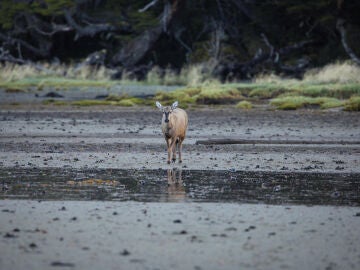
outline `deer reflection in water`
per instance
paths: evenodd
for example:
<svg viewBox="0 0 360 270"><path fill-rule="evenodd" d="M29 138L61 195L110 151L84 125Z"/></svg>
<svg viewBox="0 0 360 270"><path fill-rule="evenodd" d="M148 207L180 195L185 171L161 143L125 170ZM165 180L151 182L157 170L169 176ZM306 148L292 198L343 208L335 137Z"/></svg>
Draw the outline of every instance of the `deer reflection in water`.
<svg viewBox="0 0 360 270"><path fill-rule="evenodd" d="M181 168L180 170L173 168L167 170L167 174L168 186L167 190L168 192L168 197L169 201L184 201L186 198L186 194L184 184L182 180L182 172Z"/></svg>

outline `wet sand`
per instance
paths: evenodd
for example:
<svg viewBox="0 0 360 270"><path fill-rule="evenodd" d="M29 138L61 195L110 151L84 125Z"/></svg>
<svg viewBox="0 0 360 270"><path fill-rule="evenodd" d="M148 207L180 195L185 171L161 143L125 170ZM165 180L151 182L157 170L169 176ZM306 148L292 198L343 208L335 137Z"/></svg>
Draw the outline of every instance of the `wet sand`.
<svg viewBox="0 0 360 270"><path fill-rule="evenodd" d="M184 143L183 163L167 165L165 144L160 131L161 114L154 108L122 109L49 107L3 106L0 112L0 174L3 185L2 194L6 195L10 188L25 187L21 174L35 172L42 175L53 170L67 172L81 171L85 181L100 172L122 169L134 172L141 170L164 173L169 169L185 172L185 187L181 192L172 190L164 178L156 178L161 192L178 196L178 203L148 202L140 198L138 202L130 201L73 201L43 201L41 196L34 196L32 200L0 200L0 269L52 269L56 268L93 269L105 268L110 269L356 269L360 263L360 209L359 205L360 189L356 179L360 179L360 145L356 143L360 138L360 118L357 113L333 111L306 110L291 112L282 112L261 110L243 111L225 108L221 109L206 108L188 111L190 120L188 135ZM224 173L228 176L217 180L223 184L214 191L226 193L226 184L230 184L234 174L239 187L250 183L247 194L255 204L247 204L240 198L246 194L239 193L234 201L221 201L221 195L201 203L181 199L191 195L191 185L195 180L188 177L196 172L216 175ZM272 201L257 201L253 193L258 186L275 193L287 178L295 174L302 179L295 178L293 187L288 189L290 197L305 185L315 188L311 196L316 197L317 188L329 190L328 201L307 203L300 201L294 204L279 197L274 206ZM218 145L196 145L197 140L224 139L260 140L262 144ZM146 186L145 191L151 193L154 188L142 178L135 183ZM313 185L317 178L307 176L317 174L328 181L321 185ZM340 191L332 184L343 180L348 193ZM338 194L353 198L337 205ZM243 181L242 173L254 173L254 177ZM273 144L271 140L287 140L288 144ZM46 192L48 186L40 184L34 188ZM291 140L306 141L311 144L291 144ZM58 187L65 193L71 185ZM208 187L205 179L200 179L204 188ZM282 174L281 182L274 176ZM328 144L317 144L325 141L332 142ZM84 179L67 179L76 182ZM209 182L215 185L216 179ZM351 178L351 189L348 182ZM30 183L28 190L32 192Z"/></svg>
<svg viewBox="0 0 360 270"><path fill-rule="evenodd" d="M0 269L166 269L356 269L360 264L360 208L320 206L316 207L217 203L180 203L94 202L49 201L45 202L29 201L0 201L0 221L1 225L0 238Z"/></svg>

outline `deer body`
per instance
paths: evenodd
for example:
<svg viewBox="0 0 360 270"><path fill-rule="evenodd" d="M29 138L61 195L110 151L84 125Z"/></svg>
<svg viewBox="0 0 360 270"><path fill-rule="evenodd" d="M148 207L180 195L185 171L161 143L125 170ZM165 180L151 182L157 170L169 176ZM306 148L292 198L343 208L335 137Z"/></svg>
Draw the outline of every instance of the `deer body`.
<svg viewBox="0 0 360 270"><path fill-rule="evenodd" d="M178 102L174 102L173 106L168 106L164 107L158 102L156 102L157 107L163 112L162 122L161 126L164 137L167 144L168 158L167 162L170 163L171 161L176 162L176 148L178 148L179 156L179 162L182 163L182 144L185 138L188 124L188 118L187 114L183 109L177 108Z"/></svg>

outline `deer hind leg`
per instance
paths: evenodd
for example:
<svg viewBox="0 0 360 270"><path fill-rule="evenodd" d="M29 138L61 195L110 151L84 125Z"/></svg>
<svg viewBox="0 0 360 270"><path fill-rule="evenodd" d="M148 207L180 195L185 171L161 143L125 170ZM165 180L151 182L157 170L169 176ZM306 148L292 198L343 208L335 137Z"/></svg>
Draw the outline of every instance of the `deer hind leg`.
<svg viewBox="0 0 360 270"><path fill-rule="evenodd" d="M172 162L175 162L176 160L176 151L177 139L172 139L170 147L170 150L172 154Z"/></svg>
<svg viewBox="0 0 360 270"><path fill-rule="evenodd" d="M182 145L184 138L179 138L178 143L179 158L179 163L182 163Z"/></svg>

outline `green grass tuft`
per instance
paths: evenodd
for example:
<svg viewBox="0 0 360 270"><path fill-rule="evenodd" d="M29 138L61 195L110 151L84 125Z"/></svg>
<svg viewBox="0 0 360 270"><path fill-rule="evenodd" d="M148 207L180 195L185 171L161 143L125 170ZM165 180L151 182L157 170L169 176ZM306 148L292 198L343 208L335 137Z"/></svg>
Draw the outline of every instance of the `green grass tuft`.
<svg viewBox="0 0 360 270"><path fill-rule="evenodd" d="M13 89L18 89L23 91L30 87L36 87L39 91L47 87L49 88L66 89L73 87L100 87L107 88L112 86L116 84L116 81L100 80L89 80L75 79L52 77L46 78L26 78L14 81L0 81L0 88Z"/></svg>
<svg viewBox="0 0 360 270"><path fill-rule="evenodd" d="M315 97L297 96L284 96L286 97L282 97L276 98L271 100L270 104L281 110L295 110L300 108L309 107L320 107L321 109L325 109L344 106L342 101L335 98L323 97L319 97L313 98Z"/></svg>
<svg viewBox="0 0 360 270"><path fill-rule="evenodd" d="M135 103L130 99L122 99L124 100L120 100L119 103L118 101L116 105L127 107L131 107L135 105Z"/></svg>
<svg viewBox="0 0 360 270"><path fill-rule="evenodd" d="M120 106L129 107L137 105L141 105L146 104L145 100L143 99L133 97L125 98L122 97L116 98L114 96L110 98L110 100L104 99L106 100L83 100L75 101L70 103L71 105L80 106L98 106L102 105L107 106Z"/></svg>
<svg viewBox="0 0 360 270"><path fill-rule="evenodd" d="M50 99L49 99L42 101L42 104L45 105L52 104L58 106L68 105L69 104L65 101Z"/></svg>
<svg viewBox="0 0 360 270"><path fill-rule="evenodd" d="M236 104L236 108L243 109L248 109L246 110L252 109L253 106L251 102L247 101L243 100L245 101L241 101Z"/></svg>
<svg viewBox="0 0 360 270"><path fill-rule="evenodd" d="M159 92L155 94L154 100L158 100L169 104L176 100L178 100L182 104L214 104L235 103L240 100L245 98L241 95L240 91L233 87L228 85L216 85L205 85L176 90L171 92Z"/></svg>
<svg viewBox="0 0 360 270"><path fill-rule="evenodd" d="M76 101L70 103L73 105L78 106L89 106L106 105L115 105L116 103L117 102L102 100L80 100Z"/></svg>
<svg viewBox="0 0 360 270"><path fill-rule="evenodd" d="M353 97L352 97L348 100L345 102L344 107L345 105L344 110L349 111L360 111L360 96L355 96Z"/></svg>

